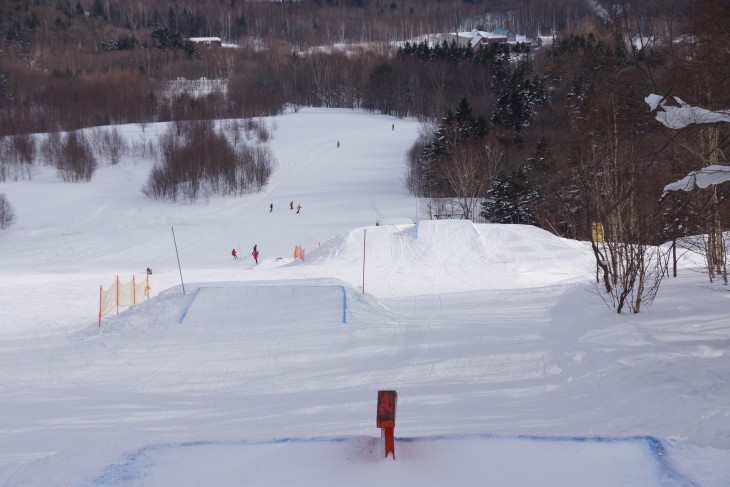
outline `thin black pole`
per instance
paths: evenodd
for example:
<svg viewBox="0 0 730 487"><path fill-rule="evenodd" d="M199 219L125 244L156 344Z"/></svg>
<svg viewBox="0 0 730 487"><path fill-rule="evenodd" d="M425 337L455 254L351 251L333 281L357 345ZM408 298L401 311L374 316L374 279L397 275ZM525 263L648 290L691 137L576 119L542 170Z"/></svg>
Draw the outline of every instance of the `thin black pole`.
<svg viewBox="0 0 730 487"><path fill-rule="evenodd" d="M183 278L180 263L179 255L177 246L173 227L171 227L173 237L173 241L174 241L177 259L180 274L183 293L185 295L185 291Z"/></svg>
<svg viewBox="0 0 730 487"><path fill-rule="evenodd" d="M362 293L365 294L365 270L366 248L366 229L364 229L363 246L363 260L362 281Z"/></svg>

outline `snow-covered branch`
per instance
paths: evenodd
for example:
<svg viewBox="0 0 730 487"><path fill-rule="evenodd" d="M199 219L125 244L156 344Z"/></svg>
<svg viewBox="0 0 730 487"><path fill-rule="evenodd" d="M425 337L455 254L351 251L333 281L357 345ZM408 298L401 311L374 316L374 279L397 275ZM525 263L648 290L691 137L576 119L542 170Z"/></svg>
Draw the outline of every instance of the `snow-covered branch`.
<svg viewBox="0 0 730 487"><path fill-rule="evenodd" d="M692 124L708 124L726 122L730 123L730 109L720 110L714 111L699 107L693 107L677 97L665 96L654 94L650 94L645 98L645 102L649 105L651 111L656 111L656 120L665 126L672 129L680 129Z"/></svg>
<svg viewBox="0 0 730 487"><path fill-rule="evenodd" d="M730 180L730 166L716 165L704 167L699 170L690 172L687 176L680 180L669 184L664 187L663 198L668 192L679 191L690 191L696 188L706 188L712 185L719 184Z"/></svg>
<svg viewBox="0 0 730 487"><path fill-rule="evenodd" d="M730 109L713 111L699 107L693 107L677 97L650 94L644 100L649 106L651 111L656 111L656 119L666 127L674 129L681 129L693 124L730 123ZM730 166L718 165L710 165L699 170L691 172L681 180L669 184L664 187L663 198L668 192L679 191L690 191L698 187L703 189L713 185L719 184L730 180ZM668 105L667 101L674 101L674 105Z"/></svg>

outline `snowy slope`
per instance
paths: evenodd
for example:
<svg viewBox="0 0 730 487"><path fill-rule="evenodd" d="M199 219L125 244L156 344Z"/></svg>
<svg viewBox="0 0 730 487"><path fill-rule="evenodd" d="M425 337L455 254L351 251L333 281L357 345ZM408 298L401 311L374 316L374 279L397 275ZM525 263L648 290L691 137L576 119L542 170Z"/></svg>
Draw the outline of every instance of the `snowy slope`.
<svg viewBox="0 0 730 487"><path fill-rule="evenodd" d="M562 239L534 227L419 220L417 201L403 188L403 156L416 135L416 122L346 110L306 110L269 120L278 167L264 193L175 204L150 201L139 192L153 161L128 157L118 166L102 168L89 184L61 184L47 168L40 168L31 182L0 182L20 221L0 239L0 485L374 485L469 485L728 486L730 477L730 394L726 386L730 333L726 313L730 293L707 285L703 274L687 268L663 286L655 305L639 315L617 316L603 304L592 285L594 266L586 244ZM151 265L153 299L97 323L99 285L141 274ZM382 445L374 418L378 389L397 389L396 461L382 459ZM150 137L164 127L124 127L130 141ZM185 287L183 292L170 227L175 229ZM297 243L307 248L305 262L292 259ZM399 221L406 217L418 223L374 226L376 221ZM259 266L248 255L255 243L262 255ZM300 215L289 210L289 201L303 205ZM241 261L230 258L232 247L239 249Z"/></svg>

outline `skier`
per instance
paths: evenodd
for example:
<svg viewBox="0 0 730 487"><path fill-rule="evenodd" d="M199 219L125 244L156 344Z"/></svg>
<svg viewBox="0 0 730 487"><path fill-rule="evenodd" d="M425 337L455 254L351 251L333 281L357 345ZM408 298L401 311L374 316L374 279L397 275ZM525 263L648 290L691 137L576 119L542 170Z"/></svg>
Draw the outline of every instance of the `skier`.
<svg viewBox="0 0 730 487"><path fill-rule="evenodd" d="M290 201L290 210L294 209L293 208L293 201Z"/></svg>
<svg viewBox="0 0 730 487"><path fill-rule="evenodd" d="M236 248L232 249L231 255L233 256L234 260L238 259L237 253L235 249Z"/></svg>
<svg viewBox="0 0 730 487"><path fill-rule="evenodd" d="M147 276L150 276L152 273L152 271L150 267L148 267L147 266L146 271Z"/></svg>
<svg viewBox="0 0 730 487"><path fill-rule="evenodd" d="M297 209L296 213L299 214L302 207L300 206L302 205L298 205L297 208Z"/></svg>
<svg viewBox="0 0 730 487"><path fill-rule="evenodd" d="M271 203L270 206L270 212L274 211L273 210L273 203Z"/></svg>
<svg viewBox="0 0 730 487"><path fill-rule="evenodd" d="M254 259L256 264L258 264L258 258L259 254L257 250L254 250L252 253L252 255Z"/></svg>
<svg viewBox="0 0 730 487"><path fill-rule="evenodd" d="M337 142L337 148L341 147L340 146L340 142L338 140Z"/></svg>

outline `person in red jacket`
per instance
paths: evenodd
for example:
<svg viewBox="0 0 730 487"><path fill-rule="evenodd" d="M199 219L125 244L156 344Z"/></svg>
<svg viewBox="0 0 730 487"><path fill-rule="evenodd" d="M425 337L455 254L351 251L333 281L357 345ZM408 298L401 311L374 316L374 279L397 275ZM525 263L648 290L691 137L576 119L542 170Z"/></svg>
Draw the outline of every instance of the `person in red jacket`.
<svg viewBox="0 0 730 487"><path fill-rule="evenodd" d="M237 253L235 249L236 248L232 249L231 255L233 256L234 260L237 259L238 259Z"/></svg>
<svg viewBox="0 0 730 487"><path fill-rule="evenodd" d="M258 258L259 254L257 250L254 250L252 253L252 255L254 259L256 264L258 263Z"/></svg>

